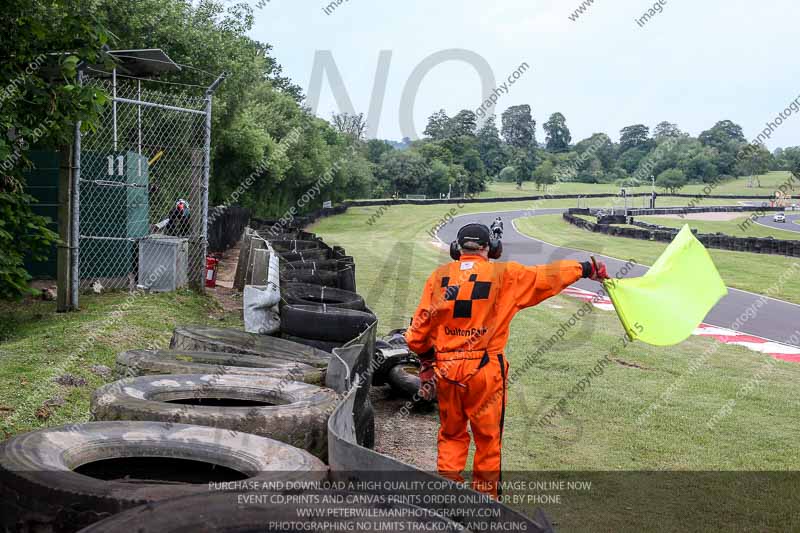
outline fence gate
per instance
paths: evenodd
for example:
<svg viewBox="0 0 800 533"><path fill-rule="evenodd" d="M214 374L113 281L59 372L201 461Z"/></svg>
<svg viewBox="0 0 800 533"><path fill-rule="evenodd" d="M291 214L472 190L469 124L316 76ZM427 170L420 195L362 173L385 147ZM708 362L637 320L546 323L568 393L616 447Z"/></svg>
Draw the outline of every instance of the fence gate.
<svg viewBox="0 0 800 533"><path fill-rule="evenodd" d="M70 281L73 305L77 307L79 291L100 285L104 289L134 289L138 287L164 289L187 284L202 290L207 242L208 185L209 177L211 96L221 78L207 89L172 84L121 75L117 71L103 72L89 68L83 73L82 82L104 89L114 99L103 113L97 129L80 133L76 127L74 177L78 192L73 200L72 227L80 230L73 234L73 248L77 247Z"/></svg>

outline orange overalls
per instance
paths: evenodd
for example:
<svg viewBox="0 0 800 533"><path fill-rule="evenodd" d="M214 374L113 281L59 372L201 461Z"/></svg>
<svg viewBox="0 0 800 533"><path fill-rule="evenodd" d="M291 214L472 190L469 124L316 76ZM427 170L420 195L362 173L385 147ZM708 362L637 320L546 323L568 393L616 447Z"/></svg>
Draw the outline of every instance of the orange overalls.
<svg viewBox="0 0 800 533"><path fill-rule="evenodd" d="M582 277L583 268L578 261L560 261L546 265L529 267L513 262L491 262L481 256L469 254L457 261L440 266L428 279L418 308L406 335L409 348L419 355L435 350L435 374L441 424L438 439L438 471L442 476L463 483L462 473L466 465L470 440L467 425L469 421L476 445L473 469L473 488L496 497L501 468L501 444L506 402L506 387L509 365L503 354L509 335L509 324L517 312L555 295Z"/></svg>

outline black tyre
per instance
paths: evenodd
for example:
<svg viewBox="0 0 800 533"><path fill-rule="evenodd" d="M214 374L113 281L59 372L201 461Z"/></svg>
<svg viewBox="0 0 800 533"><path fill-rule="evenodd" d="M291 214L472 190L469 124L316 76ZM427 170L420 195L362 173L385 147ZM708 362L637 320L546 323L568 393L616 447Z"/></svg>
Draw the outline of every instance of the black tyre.
<svg viewBox="0 0 800 533"><path fill-rule="evenodd" d="M281 310L281 331L285 334L303 338L345 343L355 339L377 320L374 314L366 312L323 305L285 305Z"/></svg>
<svg viewBox="0 0 800 533"><path fill-rule="evenodd" d="M241 330L215 328L200 326L180 327L174 330L170 346L171 350L217 352L247 354L306 364L319 368L326 368L330 358L331 354L323 351L275 337L248 333Z"/></svg>
<svg viewBox="0 0 800 533"><path fill-rule="evenodd" d="M307 270L290 270L282 272L280 276L282 285L289 283L304 283L316 285L320 285L335 288L339 288L340 279L338 272L326 270Z"/></svg>
<svg viewBox="0 0 800 533"><path fill-rule="evenodd" d="M327 248L321 241L297 240L293 239L291 240L269 240L270 244L278 253L293 252L303 252L307 250L318 250Z"/></svg>
<svg viewBox="0 0 800 533"><path fill-rule="evenodd" d="M372 385L381 386L387 384L389 371L398 365L419 363L416 355L411 352L406 348L400 348L387 344L388 348L377 348L375 354L374 369L372 380Z"/></svg>
<svg viewBox="0 0 800 533"><path fill-rule="evenodd" d="M280 253L281 257L286 261L292 262L297 261L305 262L310 261L315 261L327 259L330 259L332 252L327 249L314 249L310 250L306 250L301 252L286 252Z"/></svg>
<svg viewBox="0 0 800 533"><path fill-rule="evenodd" d="M319 305L324 304L329 307L334 307L358 310L363 311L366 307L364 300L361 296L356 293L340 289L335 289L308 284L298 283L289 283L281 288L281 294L286 303L294 305Z"/></svg>
<svg viewBox="0 0 800 533"><path fill-rule="evenodd" d="M324 370L300 363L251 355L210 352L133 350L120 353L116 359L115 375L118 379L148 375L179 374L216 374L221 373L247 375L262 377L286 378L311 384L320 385L324 383Z"/></svg>
<svg viewBox="0 0 800 533"><path fill-rule="evenodd" d="M338 400L337 394L330 389L284 379L224 374L199 375L146 376L122 380L104 386L96 390L91 401L91 413L95 420L143 420L193 424L249 433L278 440L305 450L324 459L327 452L327 420Z"/></svg>
<svg viewBox="0 0 800 533"><path fill-rule="evenodd" d="M379 531L390 533L417 531L466 532L463 527L433 511L402 503L369 504L365 494L312 491L303 491L304 496L315 499L304 505L292 505L278 500L270 503L270 496L282 497L261 492L245 493L219 493L187 497L140 507L102 521L80 533L179 533L190 532L238 533L247 532L273 533L289 531L287 525L298 524L290 530L314 533L328 533L332 531ZM339 504L323 503L323 496L336 500L356 502Z"/></svg>
<svg viewBox="0 0 800 533"><path fill-rule="evenodd" d="M0 530L23 533L44 532L72 532L117 513L147 503L195 494L208 495L209 482L246 480L262 483L312 479L322 482L327 476L327 469L321 461L306 452L275 440L237 432L221 431L206 427L148 422L96 422L46 429L20 435L0 443Z"/></svg>
<svg viewBox="0 0 800 533"><path fill-rule="evenodd" d="M432 408L435 404L435 388L434 391L434 399L430 401L420 398L418 394L421 382L419 375L420 364L418 360L415 360L396 365L390 369L387 376L387 380L393 391L402 396L414 400L418 407L425 408Z"/></svg>
<svg viewBox="0 0 800 533"><path fill-rule="evenodd" d="M344 344L344 342L324 341L325 340L310 339L292 336L287 334L281 334L282 338L301 344L314 347L327 352L332 352L333 349L340 347Z"/></svg>

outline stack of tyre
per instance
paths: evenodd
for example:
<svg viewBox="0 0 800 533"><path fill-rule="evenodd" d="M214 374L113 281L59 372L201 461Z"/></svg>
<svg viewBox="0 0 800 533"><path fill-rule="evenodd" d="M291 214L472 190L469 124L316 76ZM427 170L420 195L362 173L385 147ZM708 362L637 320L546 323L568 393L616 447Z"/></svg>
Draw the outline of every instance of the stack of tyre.
<svg viewBox="0 0 800 533"><path fill-rule="evenodd" d="M378 319L356 291L355 265L352 257L346 255L344 248L337 246L331 247L313 233L297 230L277 235L261 231L260 233L280 257L280 280L282 301L280 308L281 336L285 339L321 349L328 352L357 337Z"/></svg>
<svg viewBox="0 0 800 533"><path fill-rule="evenodd" d="M30 432L0 443L0 531L73 532L94 523L93 531L133 531L171 531L195 522L206 527L193 530L243 530L258 524L260 531L273 531L264 525L268 517L282 516L275 506L230 504L237 498L213 493L214 487L235 490L298 482L313 486L327 479L327 420L340 401L339 394L323 386L332 348L352 339L376 320L360 296L339 286L354 286L352 258L325 246L311 234L283 248L286 262L307 265L317 259L338 269L292 268L309 275L302 281L287 282L286 335L302 341L246 333L239 330L202 327L175 328L169 351L134 350L118 354L115 371L118 380L97 389L90 402L91 422ZM311 283L316 277L332 280L329 272L336 272L335 286ZM349 265L351 277L339 274Z"/></svg>

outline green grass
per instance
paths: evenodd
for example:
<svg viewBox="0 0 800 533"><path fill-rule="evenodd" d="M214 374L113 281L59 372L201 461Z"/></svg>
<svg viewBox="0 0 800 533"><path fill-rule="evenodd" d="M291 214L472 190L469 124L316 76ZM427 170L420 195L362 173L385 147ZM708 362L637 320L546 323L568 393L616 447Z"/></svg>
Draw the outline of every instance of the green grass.
<svg viewBox="0 0 800 533"><path fill-rule="evenodd" d="M722 233L737 237L772 237L776 239L793 240L800 240L800 232L773 228L752 222L744 231L738 226L750 218L753 213L743 213L735 219L724 221L709 221L661 217L657 216L646 216L636 217L636 220L669 227L679 228L686 224L702 233Z"/></svg>
<svg viewBox="0 0 800 533"><path fill-rule="evenodd" d="M711 470L798 470L800 463L795 444L800 436L800 427L796 423L797 402L792 401L800 375L800 365L773 361L765 355L695 337L668 349L636 343L625 348L590 386L567 403L566 412L540 428L538 421L620 341L623 331L614 313L594 311L522 376L515 369L579 309L577 299L557 297L520 313L512 324L508 353L516 384L510 389L503 457L505 471L560 470L564 471ZM428 275L436 266L448 260L446 253L431 246L426 231L441 217L442 206L394 206L372 227L365 223L373 209L358 208L320 222L313 229L330 243L343 245L355 258L359 291L380 318L380 331L407 326ZM647 502L647 513L635 512L645 493L619 479L614 493L607 484L569 505L544 507L562 530L584 529L592 522L594 531L654 530L680 516L692 531L713 520L725 526L722 530L739 529L740 513L763 494L730 495L727 483L719 482L711 491L683 484L673 489L693 502L724 493L735 513L721 505L675 509L667 501ZM589 249L603 236L573 231L556 217L538 217L523 221L525 229L551 242ZM603 245L599 251L644 262L658 253L642 242L627 239L612 249ZM733 256L722 267L735 267L738 272L769 272L761 255L742 267L734 266L745 257ZM739 394L744 385L766 367L773 368L764 383L747 394ZM736 407L710 430L706 425L730 399L736 399ZM507 209L510 204L489 204L466 207L462 212ZM636 420L653 404L659 407L640 425ZM689 369L708 349L710 353L696 372ZM770 494L769 504L784 506L787 502ZM666 489L658 497L669 498L676 493ZM669 399L661 397L673 386Z"/></svg>
<svg viewBox="0 0 800 533"><path fill-rule="evenodd" d="M90 370L93 365L104 365L113 368L116 354L127 349L155 347L167 349L174 326L192 324L241 325L241 319L222 316L222 311L212 299L186 291L170 294L151 294L130 296L119 292L100 295L81 295L81 312L64 314L56 313L54 302L30 301L0 304L0 438L39 428L89 420L89 398L97 387L114 379L98 376ZM87 385L79 387L63 386L53 382L54 378L67 373L86 379ZM44 419L35 414L45 401L62 398L65 404L50 409L51 414Z"/></svg>
<svg viewBox="0 0 800 533"><path fill-rule="evenodd" d="M742 177L720 184L713 190L711 194L728 195L769 196L773 195L778 186L786 182L792 174L784 171L773 172L760 176L762 188L747 188L748 178ZM569 182L551 185L548 192L552 194L578 194L619 193L619 186L612 184L589 184ZM487 190L480 195L485 198L530 196L541 193L533 182L524 182L522 190L518 190L515 183L490 182ZM703 194L704 184L690 184L677 192L684 194ZM638 193L650 193L652 189L651 184L645 186L627 189L631 194ZM663 191L658 189L659 194Z"/></svg>
<svg viewBox="0 0 800 533"><path fill-rule="evenodd" d="M623 259L631 259L640 264L652 265L666 247L666 243L646 241L629 238L609 236L580 229L564 221L560 215L547 215L520 219L516 222L518 230L528 235L555 245L593 252ZM796 258L771 255L708 249L720 273L728 286L764 295L768 289L776 285L781 274L800 261ZM790 282L782 285L781 299L800 304L800 284Z"/></svg>

